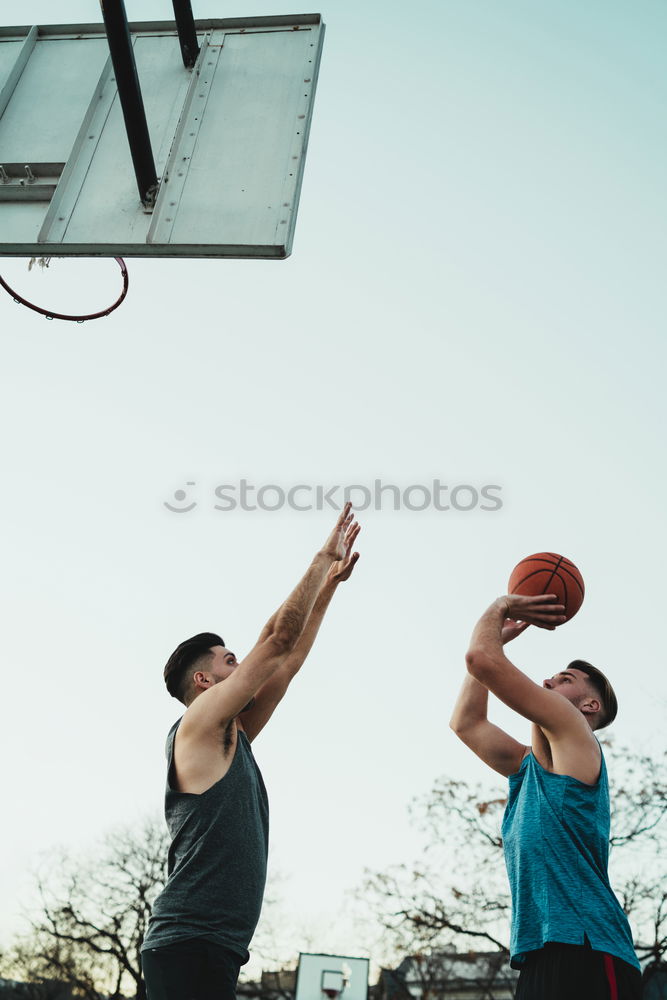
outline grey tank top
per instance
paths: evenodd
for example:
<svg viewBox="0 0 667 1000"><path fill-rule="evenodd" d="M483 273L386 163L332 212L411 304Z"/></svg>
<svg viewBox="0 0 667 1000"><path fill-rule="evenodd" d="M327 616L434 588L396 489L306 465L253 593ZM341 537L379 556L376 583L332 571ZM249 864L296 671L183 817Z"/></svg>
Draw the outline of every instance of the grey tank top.
<svg viewBox="0 0 667 1000"><path fill-rule="evenodd" d="M168 856L168 881L154 903L142 951L197 936L216 942L241 957L242 964L249 959L248 947L259 918L266 878L268 847L268 798L261 774L253 756L247 736L239 730L234 758L227 773L203 794L180 793L172 786L174 743L180 720L169 731L166 744L168 766L165 806L165 816L172 840Z"/></svg>

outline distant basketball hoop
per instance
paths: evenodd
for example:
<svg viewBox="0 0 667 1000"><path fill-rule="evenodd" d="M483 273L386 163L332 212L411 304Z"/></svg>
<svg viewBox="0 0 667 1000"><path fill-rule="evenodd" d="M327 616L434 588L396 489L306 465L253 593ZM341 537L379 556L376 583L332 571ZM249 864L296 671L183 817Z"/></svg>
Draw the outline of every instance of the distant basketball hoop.
<svg viewBox="0 0 667 1000"><path fill-rule="evenodd" d="M300 953L294 1000L368 1000L369 959L339 955Z"/></svg>
<svg viewBox="0 0 667 1000"><path fill-rule="evenodd" d="M337 1000L346 989L349 984L349 974L342 969L323 968L321 971L320 984L321 994L331 1000Z"/></svg>
<svg viewBox="0 0 667 1000"><path fill-rule="evenodd" d="M47 309L33 303L17 292L0 276L0 284L16 303L24 306L42 315L49 320L56 319L81 323L107 316L120 306L126 297L129 285L129 277L125 261L119 257L114 258L120 267L123 284L121 293L111 306L97 312L85 314L66 314ZM48 262L43 265L48 267Z"/></svg>

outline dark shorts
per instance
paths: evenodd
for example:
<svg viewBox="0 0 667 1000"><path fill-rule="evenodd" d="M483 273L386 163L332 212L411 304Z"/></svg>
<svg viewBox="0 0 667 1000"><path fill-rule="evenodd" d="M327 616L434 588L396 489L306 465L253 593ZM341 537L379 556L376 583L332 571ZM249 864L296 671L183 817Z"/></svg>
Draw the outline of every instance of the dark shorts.
<svg viewBox="0 0 667 1000"><path fill-rule="evenodd" d="M526 961L521 967L516 994L516 1000L641 1000L642 991L641 974L638 969L618 958L593 950L590 946L548 943L541 949L527 954Z"/></svg>
<svg viewBox="0 0 667 1000"><path fill-rule="evenodd" d="M236 954L204 938L189 938L163 947L145 950L142 954L142 970L147 990L148 1000L236 1000L236 985L242 960Z"/></svg>

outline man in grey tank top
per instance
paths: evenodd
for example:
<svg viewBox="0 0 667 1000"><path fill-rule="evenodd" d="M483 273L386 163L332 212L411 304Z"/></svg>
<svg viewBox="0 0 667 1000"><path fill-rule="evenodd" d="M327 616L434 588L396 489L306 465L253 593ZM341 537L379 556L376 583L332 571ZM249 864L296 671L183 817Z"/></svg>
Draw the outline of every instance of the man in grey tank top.
<svg viewBox="0 0 667 1000"><path fill-rule="evenodd" d="M539 686L507 659L502 647L532 624L551 631L566 619L555 595L527 596L509 595L497 599L476 624L466 658L468 672L450 723L459 738L495 771L509 778L509 794L501 831L512 897L511 966L521 969L516 994L518 1000L641 1000L641 975L627 918L611 887L607 872L610 826L609 790L603 752L593 732L612 723L617 711L616 697L607 678L587 661L575 660ZM532 723L531 746L520 743L487 720L488 691Z"/></svg>
<svg viewBox="0 0 667 1000"><path fill-rule="evenodd" d="M187 706L185 712L168 733L166 750L168 763L165 812L171 836L166 887L155 901L142 950L142 966L149 1000L233 1000L240 966L249 959L248 947L260 914L266 876L268 845L268 801L263 781L249 745L267 723L310 650L337 585L348 579L359 556L352 550L360 528L347 503L322 549L317 552L303 579L265 625L254 648L240 663L216 633L202 633L181 643L168 660L164 674L168 691Z"/></svg>

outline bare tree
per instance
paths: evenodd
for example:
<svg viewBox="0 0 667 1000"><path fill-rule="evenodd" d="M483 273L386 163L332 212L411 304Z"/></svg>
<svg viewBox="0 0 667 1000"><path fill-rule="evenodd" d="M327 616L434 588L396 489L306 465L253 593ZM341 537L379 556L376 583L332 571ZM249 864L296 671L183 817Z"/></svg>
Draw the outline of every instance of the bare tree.
<svg viewBox="0 0 667 1000"><path fill-rule="evenodd" d="M507 952L507 929L510 905L501 853L500 821L504 807L504 798L486 796L480 786L441 777L426 798L413 804L410 810L426 837L426 848L416 864L399 864L382 872L369 873L363 891L365 900L382 924L394 954L422 953L435 948L443 950L459 947L492 948Z"/></svg>
<svg viewBox="0 0 667 1000"><path fill-rule="evenodd" d="M384 928L385 943L394 956L446 953L454 949L496 950L506 962L508 956L510 900L502 853L500 827L506 801L504 793L489 792L481 786L441 777L428 795L414 803L410 810L426 841L418 863L396 865L384 871L368 873L361 894ZM658 964L667 958L667 753L654 757L606 742L605 753L609 767L612 801L612 881L633 926L638 957ZM484 986L490 998L493 994L493 982L488 980Z"/></svg>
<svg viewBox="0 0 667 1000"><path fill-rule="evenodd" d="M169 837L162 819L145 822L141 827L120 829L106 837L99 851L87 858L65 851L50 853L35 874L38 903L29 917L30 931L15 942L11 949L0 956L0 974L28 981L22 989L32 988L33 992L20 994L26 1000L67 1000L69 994L63 993L63 985L70 987L76 997L85 1000L145 1000L145 987L141 974L140 950L147 927L153 901L164 885ZM273 953L273 965L278 969L280 965L277 956L281 949L277 928L281 922L271 918L278 903L278 888L273 875L267 892L258 944L265 947L264 958ZM289 995L288 974L283 974L252 994L278 1000Z"/></svg>
<svg viewBox="0 0 667 1000"><path fill-rule="evenodd" d="M51 854L36 875L39 903L37 910L30 920L31 932L17 941L2 965L13 975L41 984L54 980L70 985L83 1000L117 1000L128 996L144 1000L145 989L141 975L140 951L153 900L164 884L166 860L169 840L162 821L148 821L139 830L123 829L108 836L99 855L86 860L69 853Z"/></svg>

